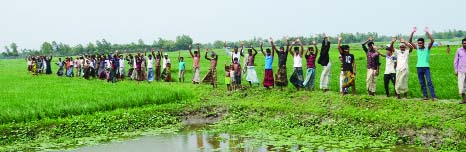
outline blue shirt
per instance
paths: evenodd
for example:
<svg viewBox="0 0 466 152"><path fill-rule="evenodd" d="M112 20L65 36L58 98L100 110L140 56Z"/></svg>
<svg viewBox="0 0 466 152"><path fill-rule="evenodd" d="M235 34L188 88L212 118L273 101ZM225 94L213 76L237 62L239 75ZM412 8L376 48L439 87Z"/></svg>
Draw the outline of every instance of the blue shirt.
<svg viewBox="0 0 466 152"><path fill-rule="evenodd" d="M185 69L185 62L183 61L181 62L179 62L179 69L180 71L184 71Z"/></svg>
<svg viewBox="0 0 466 152"><path fill-rule="evenodd" d="M266 54L265 61L265 69L272 69L272 67L273 57L270 55L267 56Z"/></svg>

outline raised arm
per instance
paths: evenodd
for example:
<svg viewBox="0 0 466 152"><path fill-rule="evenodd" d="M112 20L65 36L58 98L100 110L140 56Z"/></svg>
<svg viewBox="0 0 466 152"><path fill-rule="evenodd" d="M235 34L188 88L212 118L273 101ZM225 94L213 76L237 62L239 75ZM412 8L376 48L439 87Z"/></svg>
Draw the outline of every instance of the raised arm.
<svg viewBox="0 0 466 152"><path fill-rule="evenodd" d="M343 51L341 48L341 42L342 38L341 35L338 35L338 43L337 47L339 51L340 55Z"/></svg>
<svg viewBox="0 0 466 152"><path fill-rule="evenodd" d="M156 59L155 50L154 48L153 48L151 49L151 53L154 59L155 57Z"/></svg>
<svg viewBox="0 0 466 152"><path fill-rule="evenodd" d="M417 31L417 27L413 27L413 29L410 35L408 43L412 46L412 47L417 49L417 45L414 43L412 41L414 33Z"/></svg>
<svg viewBox="0 0 466 152"><path fill-rule="evenodd" d="M240 52L240 56L244 57L243 50L244 52L244 41L241 41L241 47Z"/></svg>
<svg viewBox="0 0 466 152"><path fill-rule="evenodd" d="M286 38L286 42L287 44L286 45L285 52L287 55L288 51L289 47L290 47L289 37L287 34Z"/></svg>
<svg viewBox="0 0 466 152"><path fill-rule="evenodd" d="M274 53L274 48L276 52L276 50L277 50L273 42L273 40L270 36L271 47L272 45L272 50L271 53L273 58L275 51Z"/></svg>
<svg viewBox="0 0 466 152"><path fill-rule="evenodd" d="M179 49L178 54L178 61L181 62L181 58L180 57L181 51ZM152 51L152 53L153 53L153 52Z"/></svg>
<svg viewBox="0 0 466 152"><path fill-rule="evenodd" d="M303 56L304 51L304 47L299 37L297 40L300 46L301 50L299 53L300 56Z"/></svg>
<svg viewBox="0 0 466 152"><path fill-rule="evenodd" d="M253 44L251 44L251 47L254 52L253 54L254 58L257 54L257 50L253 47Z"/></svg>
<svg viewBox="0 0 466 152"><path fill-rule="evenodd" d="M400 38L400 43L406 44L404 45L409 48L409 53L411 53L412 52L414 48L411 44L406 42L404 39L405 38Z"/></svg>
<svg viewBox="0 0 466 152"><path fill-rule="evenodd" d="M318 49L316 41L314 39L313 43L314 49L315 47L315 51L316 57L319 51L319 49Z"/></svg>
<svg viewBox="0 0 466 152"><path fill-rule="evenodd" d="M265 57L266 55L266 54L263 49L263 41L260 42L260 48L261 52Z"/></svg>
<svg viewBox="0 0 466 152"><path fill-rule="evenodd" d="M294 52L293 49L292 49L296 42L294 41L292 42L290 47L286 47L289 49L286 51L290 52L291 55L294 56Z"/></svg>
<svg viewBox="0 0 466 152"><path fill-rule="evenodd" d="M224 43L224 49L227 55L232 56L232 52L227 48L226 41Z"/></svg>
<svg viewBox="0 0 466 152"><path fill-rule="evenodd" d="M192 46L190 45L189 44L188 49L190 54L192 58L194 58L194 54L192 52Z"/></svg>
<svg viewBox="0 0 466 152"><path fill-rule="evenodd" d="M429 28L427 27L425 27L425 31L427 35L430 40L430 42L428 46L429 51L432 47L434 43L434 39L431 34L430 35Z"/></svg>
<svg viewBox="0 0 466 152"><path fill-rule="evenodd" d="M369 52L368 51L366 44L372 41L373 41L373 37L371 37L373 36L369 37L366 41L362 43L362 47L365 52Z"/></svg>
<svg viewBox="0 0 466 152"><path fill-rule="evenodd" d="M210 61L212 59L208 57L208 54L209 50L207 48L205 54L205 59Z"/></svg>

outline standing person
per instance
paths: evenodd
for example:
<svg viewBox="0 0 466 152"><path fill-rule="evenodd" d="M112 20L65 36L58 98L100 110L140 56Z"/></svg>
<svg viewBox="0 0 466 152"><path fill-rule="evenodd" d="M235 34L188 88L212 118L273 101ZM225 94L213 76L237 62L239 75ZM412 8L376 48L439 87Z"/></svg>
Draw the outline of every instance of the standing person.
<svg viewBox="0 0 466 152"><path fill-rule="evenodd" d="M179 72L178 74L179 82L184 82L185 78L184 79L185 71L185 65L184 58L180 56L180 53L182 52L178 51L178 59L179 63L178 66Z"/></svg>
<svg viewBox="0 0 466 152"><path fill-rule="evenodd" d="M316 41L312 41L314 42L312 43L314 47L310 46L307 50L305 54L307 68L305 81L303 82L303 86L304 86L309 90L314 90L314 84L316 72L315 67L316 69L315 63L319 50L318 50ZM314 49L315 47L315 51L314 53Z"/></svg>
<svg viewBox="0 0 466 152"><path fill-rule="evenodd" d="M286 51L284 47L280 47L280 51L277 51L275 48L276 53L278 56L278 68L276 76L276 87L277 85L280 89L281 90L288 85L287 73L286 64L288 53L289 45L289 43L290 45L288 36L286 36L287 45L286 46Z"/></svg>
<svg viewBox="0 0 466 152"><path fill-rule="evenodd" d="M426 100L430 99L428 97L426 85L426 78L427 80L427 84L429 88L431 96L433 101L437 100L437 98L435 94L434 86L431 79L429 60L430 56L430 51L433 45L434 41L434 40L432 36L429 31L429 27L425 27L425 31L430 40L430 42L426 48L424 40L425 39L421 38L417 39L417 45L412 42L413 34L417 31L417 27L414 27L409 39L409 43L418 51L416 51L418 59L416 66L419 80L424 98L422 100Z"/></svg>
<svg viewBox="0 0 466 152"><path fill-rule="evenodd" d="M241 64L239 62L238 58L234 57L236 58L233 58L232 64L231 64L233 68L233 72L232 74L234 85L234 89L242 88L241 87Z"/></svg>
<svg viewBox="0 0 466 152"><path fill-rule="evenodd" d="M205 59L210 61L210 68L208 73L204 78L203 82L206 82L210 80L210 82L213 87L213 88L217 88L217 77L216 68L218 60L218 55L215 54L215 52L211 52L211 57L208 57L208 55L209 49L207 48L205 55Z"/></svg>
<svg viewBox="0 0 466 152"><path fill-rule="evenodd" d="M28 72L31 72L32 70L32 61L31 56L29 56L26 58L27 64L27 68Z"/></svg>
<svg viewBox="0 0 466 152"><path fill-rule="evenodd" d="M259 80L258 80L256 71L255 70L254 63L255 57L257 54L257 50L254 48L252 42L249 50L248 48L248 55L246 59L246 79L249 83L252 88L252 84L259 84ZM253 52L254 50L254 54Z"/></svg>
<svg viewBox="0 0 466 152"><path fill-rule="evenodd" d="M413 49L413 46L405 41L403 38L400 38L400 50L395 50L395 55L397 58L396 74L395 89L397 94L397 98L401 100L401 94L404 94L404 97L407 98L408 87L409 69L408 63L409 59L409 55L410 55ZM406 47L409 47L409 51L406 51Z"/></svg>
<svg viewBox="0 0 466 152"><path fill-rule="evenodd" d="M125 70L124 71L125 67L124 69L125 65L125 60L122 54L121 56L120 54L119 59L119 65L118 74L118 78L122 81L124 80Z"/></svg>
<svg viewBox="0 0 466 152"><path fill-rule="evenodd" d="M160 81L161 77L161 68L162 52L161 54L162 49L160 49L155 55L155 79L156 81ZM153 52L156 49L152 49Z"/></svg>
<svg viewBox="0 0 466 152"><path fill-rule="evenodd" d="M385 66L384 77L384 87L386 95L388 98L390 95L389 86L390 80L393 84L395 88L396 78L396 73L397 59L395 55L393 54L394 50L393 45L395 41L396 43L397 38L393 36L390 46L386 48L386 55L382 53L378 52L382 57L385 57L386 62ZM395 89L395 94L397 94L396 91Z"/></svg>
<svg viewBox="0 0 466 152"><path fill-rule="evenodd" d="M458 48L456 53L455 56L454 63L455 75L457 76L458 80L458 84L459 94L460 94L462 98L462 102L459 103L462 104L466 104L466 94L465 96L466 90L466 38L462 39L462 47Z"/></svg>
<svg viewBox="0 0 466 152"><path fill-rule="evenodd" d="M135 58L136 64L136 69L135 67L136 73L136 80L138 81L142 81L144 80L143 69L142 65L144 61L143 58L144 58L140 52L138 52L136 56L136 60Z"/></svg>
<svg viewBox="0 0 466 152"><path fill-rule="evenodd" d="M126 59L127 62L129 66L127 78L128 77L132 79L133 79L132 74L133 76L134 69L134 65L133 67L134 62L134 58L133 58L132 54L128 54L125 59Z"/></svg>
<svg viewBox="0 0 466 152"><path fill-rule="evenodd" d="M224 49L227 55L231 57L231 61L233 61L235 57L236 58L238 59L238 63L242 63L240 61L241 56L244 56L243 52L244 46L244 42L241 42L241 50L239 51L237 46L234 46L233 52L230 51L226 45L226 40L224 43Z"/></svg>
<svg viewBox="0 0 466 152"><path fill-rule="evenodd" d="M367 72L366 83L368 94L369 95L375 96L376 92L376 83L377 77L379 73L379 55L376 50L375 47L373 40L373 39L372 35L368 40L363 43L362 42L362 47L365 53L366 53L367 61ZM369 47L369 50L366 46L366 43Z"/></svg>
<svg viewBox="0 0 466 152"><path fill-rule="evenodd" d="M354 55L350 53L350 47L347 45L345 45L341 46L341 42L342 38L341 36L338 36L338 49L340 53L342 60L342 69L344 78L342 86L342 95L345 95L345 90L351 86L352 88L352 94L355 95L356 95L355 79L356 73L356 65L354 61Z"/></svg>
<svg viewBox="0 0 466 152"><path fill-rule="evenodd" d="M329 90L329 84L331 72L331 64L329 59L330 41L328 40L328 36L324 34L324 38L322 41L322 43L320 55L318 61L318 62L323 68L320 79L320 89L321 89L325 92Z"/></svg>
<svg viewBox="0 0 466 152"><path fill-rule="evenodd" d="M446 50L447 54L450 54L451 48L450 50L450 45L447 45L447 49Z"/></svg>
<svg viewBox="0 0 466 152"><path fill-rule="evenodd" d="M58 75L56 76L63 76L64 72L64 68L65 64L61 59L62 58L58 58L58 62L55 64L58 65L59 68L56 74Z"/></svg>
<svg viewBox="0 0 466 152"><path fill-rule="evenodd" d="M80 57L77 57L74 63L74 64L76 68L76 76L79 77L81 76L81 68L82 66Z"/></svg>
<svg viewBox="0 0 466 152"><path fill-rule="evenodd" d="M269 87L274 87L274 79L272 66L273 62L274 54L274 49L276 49L272 38L270 38L270 42L273 50L269 50L271 49L267 48L265 53L264 54L263 47L263 42L260 43L260 48L262 53L265 57L265 68L263 86L267 89L271 88Z"/></svg>
<svg viewBox="0 0 466 152"><path fill-rule="evenodd" d="M197 48L197 51L194 51L194 55L191 49L191 45L189 45L189 52L191 56L193 59L193 74L192 83L195 84L199 84L201 80L200 79L200 48L199 44L196 44Z"/></svg>
<svg viewBox="0 0 466 152"><path fill-rule="evenodd" d="M111 80L111 72L113 68L112 67L112 62L111 64L112 56L109 54L108 54L106 59L105 60L105 74L107 82L110 82Z"/></svg>
<svg viewBox="0 0 466 152"><path fill-rule="evenodd" d="M35 75L37 75L37 72L38 68L37 70L38 65L36 60L37 59L33 57L31 60L32 60L32 61L31 65L32 63L31 71L32 69L32 74Z"/></svg>
<svg viewBox="0 0 466 152"><path fill-rule="evenodd" d="M151 54L148 55L147 60L147 80L149 83L153 81L154 79L154 72L153 63L154 65L153 60L154 62L153 56L155 56L155 54L153 50L152 49Z"/></svg>
<svg viewBox="0 0 466 152"><path fill-rule="evenodd" d="M226 61L224 64L226 74L225 75L225 83L227 87L227 91L229 92L233 89L231 89L231 84L230 86L231 82L231 75L230 70L231 72L231 66L227 66Z"/></svg>
<svg viewBox="0 0 466 152"><path fill-rule="evenodd" d="M294 42L293 40L291 47L289 47L289 51L290 53L293 57L293 66L294 70L291 76L290 77L290 81L295 87L299 92L299 88L303 88L303 80L304 82L302 67L302 57L304 49L302 43L298 37ZM295 43L299 43L300 47L294 47L293 50L291 49ZM300 48L301 46L301 50L300 52Z"/></svg>
<svg viewBox="0 0 466 152"><path fill-rule="evenodd" d="M111 61L111 65L110 78L111 82L113 83L117 82L117 78L118 78L117 72L120 66L120 64L119 66L120 62L119 60L120 60L118 51L115 51L115 53L110 61Z"/></svg>
<svg viewBox="0 0 466 152"><path fill-rule="evenodd" d="M47 75L52 74L51 63L53 57L51 56L47 57L46 55L45 59L46 67L46 72L45 72Z"/></svg>
<svg viewBox="0 0 466 152"><path fill-rule="evenodd" d="M164 55L162 63L163 63L162 68L163 68L162 71L161 78L167 82L171 81L171 74L170 70L171 64L170 58L169 58L167 53L164 53ZM169 66L168 68L166 67Z"/></svg>
<svg viewBox="0 0 466 152"><path fill-rule="evenodd" d="M69 61L68 74L69 77L74 77L74 73L73 69L74 69L73 57L70 57Z"/></svg>
<svg viewBox="0 0 466 152"><path fill-rule="evenodd" d="M97 74L101 80L105 79L105 63L106 57L102 54L101 54L99 59L98 66L98 74Z"/></svg>

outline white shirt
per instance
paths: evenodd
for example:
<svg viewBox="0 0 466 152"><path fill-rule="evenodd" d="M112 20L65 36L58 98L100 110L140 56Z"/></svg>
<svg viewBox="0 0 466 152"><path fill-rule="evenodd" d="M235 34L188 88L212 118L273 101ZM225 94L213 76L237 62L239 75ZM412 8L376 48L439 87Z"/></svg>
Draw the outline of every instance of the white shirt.
<svg viewBox="0 0 466 152"><path fill-rule="evenodd" d="M294 58L292 59L294 59L293 66L294 67L302 67L302 58L299 54L295 54Z"/></svg>
<svg viewBox="0 0 466 152"><path fill-rule="evenodd" d="M119 61L119 66L120 68L124 68L125 64L125 60L120 58Z"/></svg>
<svg viewBox="0 0 466 152"><path fill-rule="evenodd" d="M395 51L395 55L397 58L397 65L396 70L404 70L408 69L409 54L410 54L409 50L406 50L402 52L401 50L397 50Z"/></svg>
<svg viewBox="0 0 466 152"><path fill-rule="evenodd" d="M149 68L153 68L153 58L151 59L148 58L147 61L147 66L148 70Z"/></svg>
<svg viewBox="0 0 466 152"><path fill-rule="evenodd" d="M385 70L384 74L387 74L396 73L395 68L394 66L397 61L396 55L395 57L393 54L390 56L387 55L386 58L386 63Z"/></svg>
<svg viewBox="0 0 466 152"><path fill-rule="evenodd" d="M164 57L163 59L163 63L162 61L163 65L162 66L164 70L166 67L167 62L168 63L172 63L170 62L170 58L165 59Z"/></svg>
<svg viewBox="0 0 466 152"><path fill-rule="evenodd" d="M226 50L227 56L228 54L231 58L231 60L232 62L234 58L237 58L238 59L238 63L242 63L240 61L241 53L243 50L243 49L242 47L240 51L239 49L237 53L235 53L231 51L226 47L224 47L225 52Z"/></svg>
<svg viewBox="0 0 466 152"><path fill-rule="evenodd" d="M112 68L111 67L110 60L106 59L105 62L105 67L108 69Z"/></svg>

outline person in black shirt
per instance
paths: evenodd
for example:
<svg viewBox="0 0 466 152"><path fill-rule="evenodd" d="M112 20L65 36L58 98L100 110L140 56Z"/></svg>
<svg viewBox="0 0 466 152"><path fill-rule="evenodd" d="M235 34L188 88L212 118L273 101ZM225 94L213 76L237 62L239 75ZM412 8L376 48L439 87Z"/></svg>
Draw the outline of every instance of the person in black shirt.
<svg viewBox="0 0 466 152"><path fill-rule="evenodd" d="M318 59L318 62L323 68L320 79L320 90L321 88L324 92L329 90L329 85L331 70L331 64L329 61L329 57L330 41L328 40L328 36L324 35L324 39L322 42L321 50L320 55Z"/></svg>
<svg viewBox="0 0 466 152"><path fill-rule="evenodd" d="M276 75L276 86L278 86L282 91L282 88L287 86L288 82L287 76L286 63L288 54L289 44L289 39L287 35L286 39L287 43L286 50L282 47L280 47L280 51L273 49L275 50L279 60L278 63L279 68Z"/></svg>
<svg viewBox="0 0 466 152"><path fill-rule="evenodd" d="M347 88L352 87L352 94L355 95L356 93L355 81L356 70L356 66L354 60L354 55L352 54L350 54L350 47L347 45L345 45L341 46L341 42L342 38L341 36L338 36L338 49L340 53L341 57L342 65L342 70L344 74L344 78L342 86L342 90L344 90ZM346 91L342 91L342 95L346 94L344 92Z"/></svg>

